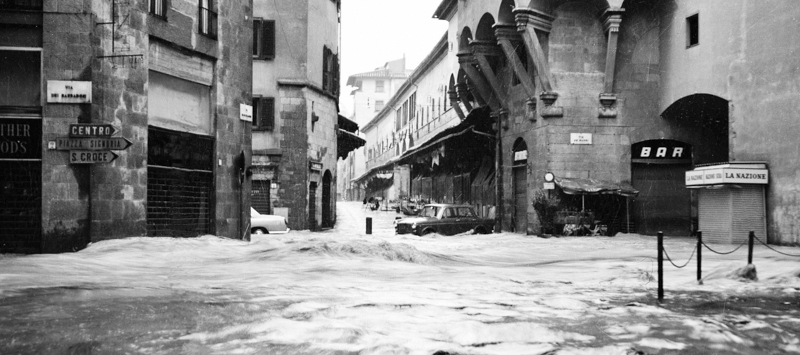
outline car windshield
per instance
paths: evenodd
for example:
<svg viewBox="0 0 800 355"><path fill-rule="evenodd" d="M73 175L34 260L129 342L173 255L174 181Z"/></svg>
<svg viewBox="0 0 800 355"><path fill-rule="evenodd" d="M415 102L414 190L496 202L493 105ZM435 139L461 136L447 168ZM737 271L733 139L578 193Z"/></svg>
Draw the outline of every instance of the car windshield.
<svg viewBox="0 0 800 355"><path fill-rule="evenodd" d="M425 206L421 211L419 214L420 217L436 217L440 208L435 206Z"/></svg>

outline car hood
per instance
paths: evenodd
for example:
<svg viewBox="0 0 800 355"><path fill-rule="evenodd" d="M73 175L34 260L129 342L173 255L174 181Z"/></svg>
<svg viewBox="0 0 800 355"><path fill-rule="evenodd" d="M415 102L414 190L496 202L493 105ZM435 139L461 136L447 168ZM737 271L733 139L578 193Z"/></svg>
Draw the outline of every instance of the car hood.
<svg viewBox="0 0 800 355"><path fill-rule="evenodd" d="M398 224L402 223L405 224L409 224L425 222L437 220L436 218L428 217L411 217L409 218L405 218L398 220Z"/></svg>

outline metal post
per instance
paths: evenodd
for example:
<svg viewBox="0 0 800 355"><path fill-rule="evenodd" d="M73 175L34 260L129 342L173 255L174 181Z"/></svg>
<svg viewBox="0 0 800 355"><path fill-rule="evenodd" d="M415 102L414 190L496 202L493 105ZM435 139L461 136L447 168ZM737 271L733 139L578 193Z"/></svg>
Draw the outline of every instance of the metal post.
<svg viewBox="0 0 800 355"><path fill-rule="evenodd" d="M702 265L702 231L697 231L697 281L700 282L702 277L701 267Z"/></svg>
<svg viewBox="0 0 800 355"><path fill-rule="evenodd" d="M752 264L753 262L753 254L754 242L755 234L754 236L754 231L750 231L749 234L749 241L748 260L748 264Z"/></svg>
<svg viewBox="0 0 800 355"><path fill-rule="evenodd" d="M372 218L370 217L366 217L366 234L370 235L371 233L372 235Z"/></svg>
<svg viewBox="0 0 800 355"><path fill-rule="evenodd" d="M657 257L658 267L658 301L661 302L663 301L664 292L663 287L663 232L659 231L657 235L657 243L658 253Z"/></svg>

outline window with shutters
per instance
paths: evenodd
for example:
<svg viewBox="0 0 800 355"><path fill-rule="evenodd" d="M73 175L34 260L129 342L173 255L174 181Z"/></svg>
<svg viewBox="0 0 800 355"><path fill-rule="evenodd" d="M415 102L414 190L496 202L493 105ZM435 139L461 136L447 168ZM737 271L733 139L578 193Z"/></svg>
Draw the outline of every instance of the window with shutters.
<svg viewBox="0 0 800 355"><path fill-rule="evenodd" d="M161 18L166 19L168 4L168 0L149 0L149 13L153 15Z"/></svg>
<svg viewBox="0 0 800 355"><path fill-rule="evenodd" d="M339 92L339 65L338 54L334 54L327 46L323 46L322 69L323 67L322 87L324 91L334 96L338 96Z"/></svg>
<svg viewBox="0 0 800 355"><path fill-rule="evenodd" d="M275 55L275 20L254 19L253 24L253 58L256 59L263 60L274 59Z"/></svg>
<svg viewBox="0 0 800 355"><path fill-rule="evenodd" d="M213 11L213 0L199 0L199 33L200 33L210 38L215 39L217 38L217 13Z"/></svg>
<svg viewBox="0 0 800 355"><path fill-rule="evenodd" d="M253 105L253 119L252 124L254 130L270 131L274 129L275 121L275 112L274 107L275 99L271 97L255 97L252 99Z"/></svg>

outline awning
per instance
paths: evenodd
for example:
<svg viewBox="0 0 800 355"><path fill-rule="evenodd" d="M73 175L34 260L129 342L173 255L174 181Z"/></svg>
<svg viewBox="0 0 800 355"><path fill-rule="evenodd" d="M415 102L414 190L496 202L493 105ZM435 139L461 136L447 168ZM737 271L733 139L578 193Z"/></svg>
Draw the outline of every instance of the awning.
<svg viewBox="0 0 800 355"><path fill-rule="evenodd" d="M588 178L572 178L556 177L555 182L566 194L575 195L586 195L609 194L614 194L629 197L636 196L639 192L630 185L623 183L618 183Z"/></svg>
<svg viewBox="0 0 800 355"><path fill-rule="evenodd" d="M414 147L408 150L399 157L398 162L406 162L413 156L424 153L433 149L440 143L468 133L474 134L480 137L487 137L494 140L494 134L490 133L492 130L492 123L487 119L489 116L489 108L480 107L472 110L467 117L456 125L446 129Z"/></svg>
<svg viewBox="0 0 800 355"><path fill-rule="evenodd" d="M343 159L346 158L349 153L354 150L365 145L366 141L352 133L351 133L340 128L337 132L337 145L338 157Z"/></svg>

